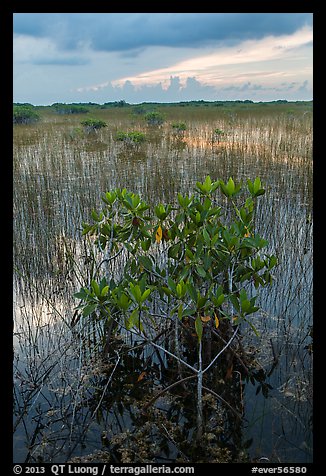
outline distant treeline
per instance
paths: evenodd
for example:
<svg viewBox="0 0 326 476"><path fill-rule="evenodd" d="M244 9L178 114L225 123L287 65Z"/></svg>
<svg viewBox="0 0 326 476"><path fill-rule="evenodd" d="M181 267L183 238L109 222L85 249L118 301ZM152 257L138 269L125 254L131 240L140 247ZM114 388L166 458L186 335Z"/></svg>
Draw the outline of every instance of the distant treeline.
<svg viewBox="0 0 326 476"><path fill-rule="evenodd" d="M288 101L285 99L265 102L263 101L257 102L248 99L244 100L236 100L220 101L222 100L212 101L198 100L175 102L167 102L163 103L157 102L144 102L136 104L132 104L128 103L124 100L106 102L102 104L91 102L86 103L82 102L78 103L54 103L49 106L34 106L29 103L14 103L14 106L18 106L42 108L52 109L55 112L59 114L75 114L86 113L93 109L106 109L115 108L132 107L136 108L161 107L167 106L172 107L191 107L196 106L219 107L254 104L260 104L264 105L269 104L296 104L301 105L305 103L308 104L312 104L312 101Z"/></svg>
<svg viewBox="0 0 326 476"><path fill-rule="evenodd" d="M243 108L255 108L261 106L269 106L287 104L293 106L312 106L313 101L288 101L284 99L267 102L254 102L250 100L218 101L208 101L200 100L166 103L150 102L146 102L135 104L130 104L123 100L108 102L102 104L98 104L93 102L83 103L56 103L46 106L35 106L30 103L13 103L13 124L29 124L37 122L41 119L40 112L44 110L57 114L63 115L72 114L85 114L97 110L117 108L130 108L132 113L139 115L158 114L154 112L156 108L173 107L202 107L215 108L217 107L232 108L238 107Z"/></svg>

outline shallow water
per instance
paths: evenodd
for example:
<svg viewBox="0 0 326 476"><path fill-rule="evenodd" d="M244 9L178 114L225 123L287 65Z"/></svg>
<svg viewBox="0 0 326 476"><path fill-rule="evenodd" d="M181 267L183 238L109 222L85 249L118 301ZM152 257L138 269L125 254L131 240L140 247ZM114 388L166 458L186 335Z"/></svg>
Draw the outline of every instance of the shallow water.
<svg viewBox="0 0 326 476"><path fill-rule="evenodd" d="M269 239L269 250L279 256L273 287L262 291L259 303L263 311L257 314L255 325L262 336L258 339L245 328L243 332L246 345L260 349L256 357L269 376L265 381L273 388L257 391L259 384L247 383L243 388L245 416L240 428L243 442L253 440L247 449L251 458L267 457L272 462L312 462L312 357L308 348L312 340L309 334L312 323L312 141L310 116L298 113L294 123L286 114L236 117L230 127L227 116L219 113L211 120L193 119L183 138L174 138L167 124L156 131L148 131L137 117L134 121L151 139L138 148L127 148L114 140L114 131L130 125L130 117L120 118L115 125L111 111L110 126L95 137L71 138L66 129L76 127L73 122L59 124L50 118L45 124L14 129L14 264L18 271L14 276L15 337L14 390L15 414L14 459L17 464L26 461L63 462L74 456L90 453L105 446L104 431L116 437L132 427L135 435L142 424L134 420L138 410L125 401L110 401L109 391L97 409L96 391L101 394L111 375L112 367L104 371L92 359L96 351L96 332L79 328L83 338L67 326L74 314L73 294L87 278L88 250L80 239L81 222L89 220L91 210L101 207L101 193L116 187L125 187L152 202L173 201L177 192L186 193L209 173L213 179L232 177L237 180L260 176L267 190L259 205L256 218L259 233ZM121 388L132 396L143 367L145 354L115 369ZM180 410L177 400L159 402L187 434L191 436L191 401ZM163 458L173 458L177 451L171 439L172 428L166 434L155 454ZM149 381L162 382L162 369L156 361L151 377L139 382L144 393L153 391ZM211 131L218 127L228 132L226 140L217 144L211 142ZM226 445L235 439L235 428L223 436ZM135 367L128 377L130 365ZM160 438L150 435L151 441ZM108 399L107 408L102 405Z"/></svg>

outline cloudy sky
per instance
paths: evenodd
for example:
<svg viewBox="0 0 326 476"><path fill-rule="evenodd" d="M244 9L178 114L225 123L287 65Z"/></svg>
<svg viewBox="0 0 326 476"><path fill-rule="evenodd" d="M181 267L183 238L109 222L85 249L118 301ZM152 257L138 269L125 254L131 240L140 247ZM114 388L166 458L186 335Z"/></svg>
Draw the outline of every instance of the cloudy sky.
<svg viewBox="0 0 326 476"><path fill-rule="evenodd" d="M91 102L101 103L119 100L135 103L147 101L168 102L195 100L239 100L268 101L280 99L295 100L312 100L312 42L313 38L312 13L63 13L15 13L13 18L14 30L14 45L13 72L14 102L29 102L36 105L44 105L56 102Z"/></svg>

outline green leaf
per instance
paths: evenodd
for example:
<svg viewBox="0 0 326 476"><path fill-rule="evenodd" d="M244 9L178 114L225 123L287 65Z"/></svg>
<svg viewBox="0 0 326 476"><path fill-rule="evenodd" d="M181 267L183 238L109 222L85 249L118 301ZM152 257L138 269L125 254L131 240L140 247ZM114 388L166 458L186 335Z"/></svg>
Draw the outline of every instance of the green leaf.
<svg viewBox="0 0 326 476"><path fill-rule="evenodd" d="M229 196L232 196L234 194L235 188L235 184L232 178L233 177L230 177L228 182L226 186Z"/></svg>
<svg viewBox="0 0 326 476"><path fill-rule="evenodd" d="M239 295L240 299L240 301L241 303L246 300L247 300L247 294L245 290L245 289L242 288L240 291Z"/></svg>
<svg viewBox="0 0 326 476"><path fill-rule="evenodd" d="M174 292L172 293L176 293L176 285L175 283L170 276L169 276L167 280L169 288Z"/></svg>
<svg viewBox="0 0 326 476"><path fill-rule="evenodd" d="M88 233L92 230L93 230L93 226L91 225L85 224L87 223L82 223L83 230L82 232L82 236L86 235Z"/></svg>
<svg viewBox="0 0 326 476"><path fill-rule="evenodd" d="M124 293L122 293L119 299L117 304L124 310L126 311L128 309L131 304L131 302L128 296Z"/></svg>
<svg viewBox="0 0 326 476"><path fill-rule="evenodd" d="M215 294L217 298L221 295L223 294L223 286L221 285L217 288L216 293L217 294Z"/></svg>
<svg viewBox="0 0 326 476"><path fill-rule="evenodd" d="M154 210L156 215L160 220L164 220L167 217L168 213L165 209L165 208L163 204L158 204L160 205L155 206Z"/></svg>
<svg viewBox="0 0 326 476"><path fill-rule="evenodd" d="M182 193L178 193L177 196L178 201L179 205L183 208L185 205L184 206L185 202L185 201L182 195L180 194Z"/></svg>
<svg viewBox="0 0 326 476"><path fill-rule="evenodd" d="M203 232L203 237L207 245L210 246L211 242L211 239L209 234L207 230L204 227Z"/></svg>
<svg viewBox="0 0 326 476"><path fill-rule="evenodd" d="M144 251L148 251L148 250L150 247L151 243L151 239L147 239L149 240L142 240L141 243L141 247Z"/></svg>
<svg viewBox="0 0 326 476"><path fill-rule="evenodd" d="M255 238L249 237L247 237L243 239L240 247L241 249L246 248L255 248L257 247L257 243Z"/></svg>
<svg viewBox="0 0 326 476"><path fill-rule="evenodd" d="M179 277L183 280L184 279L189 275L190 271L189 267L185 266Z"/></svg>
<svg viewBox="0 0 326 476"><path fill-rule="evenodd" d="M198 292L197 304L197 308L199 309L205 306L206 302L207 302L208 298L203 296L200 296Z"/></svg>
<svg viewBox="0 0 326 476"><path fill-rule="evenodd" d="M126 323L126 327L129 331L132 327L137 326L139 329L139 312L138 308L137 308L133 310L129 318Z"/></svg>
<svg viewBox="0 0 326 476"><path fill-rule="evenodd" d="M203 267L199 266L197 266L196 269L197 273L202 277L205 278L206 274L206 272Z"/></svg>
<svg viewBox="0 0 326 476"><path fill-rule="evenodd" d="M177 258L180 248L181 244L179 243L176 244L172 246L168 249L168 257L171 258Z"/></svg>
<svg viewBox="0 0 326 476"><path fill-rule="evenodd" d="M224 294L219 295L216 299L216 301L214 301L214 303L216 306L217 307L218 307L224 302L225 298Z"/></svg>
<svg viewBox="0 0 326 476"><path fill-rule="evenodd" d="M151 291L152 290L149 289L145 290L141 297L141 301L142 303L146 300L149 295L150 295Z"/></svg>
<svg viewBox="0 0 326 476"><path fill-rule="evenodd" d="M254 186L251 180L249 179L247 179L247 181L248 189L251 195L254 195Z"/></svg>
<svg viewBox="0 0 326 476"><path fill-rule="evenodd" d="M269 261L268 268L269 270L274 267L277 263L277 257L274 255L273 255L269 257Z"/></svg>
<svg viewBox="0 0 326 476"><path fill-rule="evenodd" d="M176 288L176 292L179 299L182 299L186 293L187 291L186 285L185 284L183 280L181 279L179 283L177 284Z"/></svg>
<svg viewBox="0 0 326 476"><path fill-rule="evenodd" d="M91 211L91 215L93 219L93 220L98 222L99 221L99 217L95 210L93 210Z"/></svg>
<svg viewBox="0 0 326 476"><path fill-rule="evenodd" d="M262 187L261 181L259 177L256 177L256 178L253 184L249 179L247 181L248 189L252 197L257 197L264 194L265 192L265 191Z"/></svg>
<svg viewBox="0 0 326 476"><path fill-rule="evenodd" d="M243 312L243 313L247 313L250 310L251 306L250 301L248 299L244 299L246 300L241 301L241 308Z"/></svg>
<svg viewBox="0 0 326 476"><path fill-rule="evenodd" d="M94 293L98 298L101 295L100 290L98 283L94 280L91 281L91 286L94 292Z"/></svg>
<svg viewBox="0 0 326 476"><path fill-rule="evenodd" d="M107 284L101 291L101 297L107 296L108 295L109 287Z"/></svg>
<svg viewBox="0 0 326 476"><path fill-rule="evenodd" d="M190 260L194 260L194 256L190 249L188 247L185 252L185 254Z"/></svg>
<svg viewBox="0 0 326 476"><path fill-rule="evenodd" d="M140 264L147 270L150 271L152 270L153 264L151 260L148 256L140 256L139 259Z"/></svg>
<svg viewBox="0 0 326 476"><path fill-rule="evenodd" d="M230 295L229 298L231 302L237 311L240 312L240 309L239 302L236 296L234 295Z"/></svg>
<svg viewBox="0 0 326 476"><path fill-rule="evenodd" d="M131 282L130 285L130 292L132 296L132 298L133 296L135 300L139 305L141 302L141 294L142 296L141 290L139 286L140 285L133 285Z"/></svg>
<svg viewBox="0 0 326 476"><path fill-rule="evenodd" d="M74 294L74 297L77 299L81 299L83 300L87 298L88 297L88 293L84 290L86 289L81 289L80 291Z"/></svg>
<svg viewBox="0 0 326 476"><path fill-rule="evenodd" d="M166 295L171 296L173 294L171 290L167 287L163 286L161 286L161 288Z"/></svg>
<svg viewBox="0 0 326 476"><path fill-rule="evenodd" d="M197 292L195 288L192 284L188 282L186 285L187 289L187 291L191 299L195 302L197 302Z"/></svg>
<svg viewBox="0 0 326 476"><path fill-rule="evenodd" d="M193 199L193 195L190 197L186 197L188 196L183 197L179 192L177 196L178 200L178 201L181 207L184 209L188 208L188 207L191 203Z"/></svg>
<svg viewBox="0 0 326 476"><path fill-rule="evenodd" d="M97 304L89 304L85 306L83 310L83 317L87 317L94 312L97 306Z"/></svg>
<svg viewBox="0 0 326 476"><path fill-rule="evenodd" d="M206 176L205 180L203 183L197 182L196 181L196 185L200 192L204 193L202 194L207 194L211 191L212 183L210 176Z"/></svg>
<svg viewBox="0 0 326 476"><path fill-rule="evenodd" d="M207 190L209 190L212 184L212 182L210 177L208 174L208 177L207 175L203 184Z"/></svg>
<svg viewBox="0 0 326 476"><path fill-rule="evenodd" d="M256 177L256 178L253 185L253 189L255 196L256 194L257 193L260 188L261 190L261 181L259 177Z"/></svg>

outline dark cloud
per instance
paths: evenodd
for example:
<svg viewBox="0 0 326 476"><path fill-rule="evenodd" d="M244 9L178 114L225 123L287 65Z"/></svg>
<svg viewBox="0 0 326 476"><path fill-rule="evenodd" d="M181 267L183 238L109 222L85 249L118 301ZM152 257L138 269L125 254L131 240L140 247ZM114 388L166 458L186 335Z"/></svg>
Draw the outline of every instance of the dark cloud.
<svg viewBox="0 0 326 476"><path fill-rule="evenodd" d="M87 59L79 57L50 57L48 58L39 58L32 60L32 63L36 65L48 65L61 66L59 65L66 66L79 66L91 64L89 59Z"/></svg>
<svg viewBox="0 0 326 476"><path fill-rule="evenodd" d="M308 13L106 13L102 14L90 13L16 13L14 17L14 33L39 37L49 37L64 49L75 49L84 44L90 45L94 50L103 51L120 51L135 50L150 46L197 47L216 42L223 42L229 44L233 44L246 39L258 39L268 35L290 34L306 24L312 25L312 14Z"/></svg>
<svg viewBox="0 0 326 476"><path fill-rule="evenodd" d="M268 92L273 93L278 93L280 92L285 93L291 91L300 95L303 93L306 93L310 100L312 92L309 89L309 83L307 79L298 87L298 82L293 82L289 83L287 82L283 82L278 86L264 86L261 84L252 84L251 82L247 82L240 85L232 85L224 87L219 90L222 93L234 93L242 95L242 93L254 94L258 91L264 93ZM307 99L307 97L301 98L299 99Z"/></svg>

